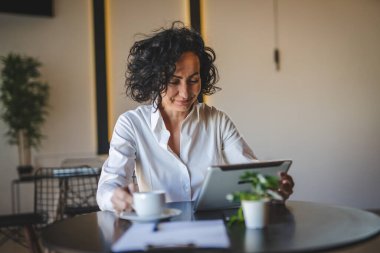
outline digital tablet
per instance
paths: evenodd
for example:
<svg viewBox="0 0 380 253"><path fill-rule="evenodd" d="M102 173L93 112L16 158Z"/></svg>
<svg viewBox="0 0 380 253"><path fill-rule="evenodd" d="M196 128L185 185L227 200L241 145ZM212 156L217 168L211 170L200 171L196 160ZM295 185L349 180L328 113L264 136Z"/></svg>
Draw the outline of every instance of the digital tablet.
<svg viewBox="0 0 380 253"><path fill-rule="evenodd" d="M193 211L211 210L233 208L238 207L241 203L231 202L226 199L226 195L232 192L250 190L251 186L250 184L240 184L240 177L244 172L249 171L266 175L279 176L281 172L287 172L292 163L292 160L276 160L274 161L261 161L245 164L239 164L216 166L209 167L199 195L195 202Z"/></svg>

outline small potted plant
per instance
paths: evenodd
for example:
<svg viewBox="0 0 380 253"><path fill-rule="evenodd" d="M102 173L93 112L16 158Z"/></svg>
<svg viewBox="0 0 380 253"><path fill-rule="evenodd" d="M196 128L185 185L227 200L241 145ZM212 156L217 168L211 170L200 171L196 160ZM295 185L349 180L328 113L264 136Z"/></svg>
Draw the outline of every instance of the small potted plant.
<svg viewBox="0 0 380 253"><path fill-rule="evenodd" d="M40 73L39 68L41 64L36 58L10 53L7 55L0 58L3 66L0 73L0 104L2 105L0 109L0 116L6 124L8 128L6 134L8 137L9 143L18 145L19 157L19 164L18 168L20 175L31 173L32 169L31 160L31 147L37 148L40 144L42 138L41 127L46 118L49 93L49 88L48 84L40 80Z"/></svg>
<svg viewBox="0 0 380 253"><path fill-rule="evenodd" d="M282 196L277 191L279 184L278 177L250 172L245 172L240 178L242 183L247 183L252 185L250 191L235 192L227 195L226 198L230 201L241 201L241 206L236 215L231 217L229 223L240 222L244 221L247 228L254 228L252 229L262 228L266 226L268 222L268 208L270 200L283 200Z"/></svg>

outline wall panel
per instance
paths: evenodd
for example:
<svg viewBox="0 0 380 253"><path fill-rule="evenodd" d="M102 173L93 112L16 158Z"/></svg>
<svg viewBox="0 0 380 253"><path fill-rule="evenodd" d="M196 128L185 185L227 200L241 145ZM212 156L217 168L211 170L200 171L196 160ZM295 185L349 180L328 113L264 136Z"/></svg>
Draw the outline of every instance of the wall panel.
<svg viewBox="0 0 380 253"><path fill-rule="evenodd" d="M331 1L310 1L278 0L279 42L282 57L281 71L275 71L273 60L274 34L273 19L273 1L258 0L248 1L206 0L205 24L209 43L217 51L217 62L220 71L222 91L208 99L209 103L227 111L258 156L263 159L290 158L294 160L294 165L290 171L296 180L294 199L298 199L342 204L367 208L380 208L380 201L377 194L380 190L377 180L380 176L380 172L377 159L380 154L380 115L378 111L380 100L376 98L380 91L380 49L380 1L335 0Z"/></svg>

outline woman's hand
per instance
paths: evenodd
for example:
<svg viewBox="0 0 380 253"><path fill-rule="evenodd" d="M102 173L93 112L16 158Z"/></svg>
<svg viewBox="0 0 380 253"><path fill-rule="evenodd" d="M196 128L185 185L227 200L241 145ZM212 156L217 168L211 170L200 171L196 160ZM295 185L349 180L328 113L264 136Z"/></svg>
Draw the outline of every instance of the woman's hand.
<svg viewBox="0 0 380 253"><path fill-rule="evenodd" d="M284 201L288 199L291 194L293 193L294 183L293 178L285 172L282 172L280 175L280 185L278 190L279 194L283 197Z"/></svg>
<svg viewBox="0 0 380 253"><path fill-rule="evenodd" d="M113 207L118 214L121 212L125 211L129 212L132 211L133 196L132 195L134 191L135 193L135 187L133 183L132 183L125 187L120 187L115 189L113 194L111 198L111 201L113 205Z"/></svg>

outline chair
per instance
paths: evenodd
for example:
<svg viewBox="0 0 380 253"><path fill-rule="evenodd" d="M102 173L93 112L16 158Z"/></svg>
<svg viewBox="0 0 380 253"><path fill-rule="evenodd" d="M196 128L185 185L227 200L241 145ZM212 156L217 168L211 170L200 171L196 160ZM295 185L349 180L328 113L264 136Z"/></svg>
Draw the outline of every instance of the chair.
<svg viewBox="0 0 380 253"><path fill-rule="evenodd" d="M83 157L71 158L67 158L63 159L60 166L63 167L77 167L83 165L84 165L96 168L101 168L105 161L105 157L95 156L97 157Z"/></svg>
<svg viewBox="0 0 380 253"><path fill-rule="evenodd" d="M49 224L68 217L99 210L96 201L96 197L97 185L101 171L100 168L93 168L86 166L80 166L78 167L56 167L42 168L38 169L34 175L34 212L30 213L7 215L0 216L0 231L5 237L13 240L25 246L29 246L30 251L34 253L41 253L41 247L38 241L38 230ZM24 239L20 234L20 229L24 231Z"/></svg>
<svg viewBox="0 0 380 253"><path fill-rule="evenodd" d="M99 210L96 200L97 185L100 174L100 168L94 168L83 166L79 167L68 167L46 168L40 168L35 175L36 178L41 178L44 180L37 180L35 186L36 187L35 204L36 212L46 215L47 223L49 223L80 214L97 211Z"/></svg>

